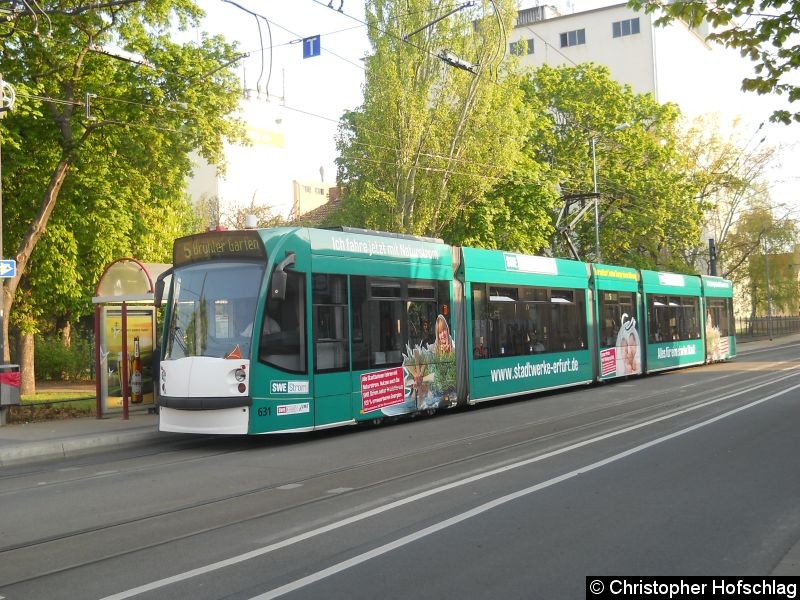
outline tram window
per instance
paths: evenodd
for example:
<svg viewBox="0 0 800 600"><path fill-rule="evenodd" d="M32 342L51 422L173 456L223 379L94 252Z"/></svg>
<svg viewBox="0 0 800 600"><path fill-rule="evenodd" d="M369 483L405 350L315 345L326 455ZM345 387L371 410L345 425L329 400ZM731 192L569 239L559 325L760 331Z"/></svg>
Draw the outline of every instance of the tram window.
<svg viewBox="0 0 800 600"><path fill-rule="evenodd" d="M475 284L472 290L473 332L472 349L474 358L489 358L585 348L586 342L586 318L585 295L583 290L561 289L553 290L528 286L510 287Z"/></svg>
<svg viewBox="0 0 800 600"><path fill-rule="evenodd" d="M315 366L315 372L331 372L349 369L349 336L347 290L347 279L345 275L322 274L317 273L312 276L312 314Z"/></svg>
<svg viewBox="0 0 800 600"><path fill-rule="evenodd" d="M699 298L691 296L652 296L648 301L649 327L649 342L690 340L700 338L699 315Z"/></svg>
<svg viewBox="0 0 800 600"><path fill-rule="evenodd" d="M411 299L436 300L436 291L434 286L413 286L409 285L408 290L408 298Z"/></svg>
<svg viewBox="0 0 800 600"><path fill-rule="evenodd" d="M407 346L413 349L418 345L426 349L435 342L435 329L437 318L449 304L449 286L447 282L402 279L392 280L355 276L351 278L351 316L353 327L352 361L353 371L402 365L403 354L407 352Z"/></svg>
<svg viewBox="0 0 800 600"><path fill-rule="evenodd" d="M650 296L648 299L648 336L649 342L660 342L671 341L673 335L670 310L669 301L667 296Z"/></svg>
<svg viewBox="0 0 800 600"><path fill-rule="evenodd" d="M390 366L402 364L403 336L404 307L402 300L399 298L395 300L380 299L370 301L370 323L374 323L378 326L370 330L370 348L372 349L371 366Z"/></svg>
<svg viewBox="0 0 800 600"><path fill-rule="evenodd" d="M374 284L370 286L370 296L373 298L401 298L401 288L399 283L395 284Z"/></svg>
<svg viewBox="0 0 800 600"><path fill-rule="evenodd" d="M719 330L721 337L726 337L730 335L732 330L731 321L730 299L716 298L709 298L707 302L708 308L706 320L706 328L715 328Z"/></svg>
<svg viewBox="0 0 800 600"><path fill-rule="evenodd" d="M426 348L435 343L435 330L437 315L437 307L435 301L429 301L409 300L407 304L408 330L408 343L411 348L418 344Z"/></svg>
<svg viewBox="0 0 800 600"><path fill-rule="evenodd" d="M635 318L634 305L634 294L631 292L602 292L600 296L600 309L599 313L600 325L600 344L602 348L614 347L625 315L628 318Z"/></svg>
<svg viewBox="0 0 800 600"><path fill-rule="evenodd" d="M472 342L473 354L475 358L484 358L488 357L489 324L486 288L486 285L473 285L472 290Z"/></svg>
<svg viewBox="0 0 800 600"><path fill-rule="evenodd" d="M551 293L551 321L552 333L549 349L553 351L581 349L585 347L585 307L583 290L559 290L553 289Z"/></svg>
<svg viewBox="0 0 800 600"><path fill-rule="evenodd" d="M304 273L287 271L286 294L284 300L270 300L265 308L262 323L259 356L260 361L289 372L302 373L307 372L306 359L306 337L305 300L306 278Z"/></svg>
<svg viewBox="0 0 800 600"><path fill-rule="evenodd" d="M698 308L699 298L686 296L680 298L682 318L681 339L700 339L700 334L699 312Z"/></svg>

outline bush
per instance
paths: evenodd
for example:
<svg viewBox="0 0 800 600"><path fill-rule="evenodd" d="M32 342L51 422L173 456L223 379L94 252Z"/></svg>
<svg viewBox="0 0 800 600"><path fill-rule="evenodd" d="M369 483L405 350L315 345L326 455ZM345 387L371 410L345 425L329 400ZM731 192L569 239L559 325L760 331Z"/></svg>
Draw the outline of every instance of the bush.
<svg viewBox="0 0 800 600"><path fill-rule="evenodd" d="M35 376L38 381L92 381L93 350L91 341L74 335L71 347L65 347L60 338L53 336L36 336L35 345Z"/></svg>

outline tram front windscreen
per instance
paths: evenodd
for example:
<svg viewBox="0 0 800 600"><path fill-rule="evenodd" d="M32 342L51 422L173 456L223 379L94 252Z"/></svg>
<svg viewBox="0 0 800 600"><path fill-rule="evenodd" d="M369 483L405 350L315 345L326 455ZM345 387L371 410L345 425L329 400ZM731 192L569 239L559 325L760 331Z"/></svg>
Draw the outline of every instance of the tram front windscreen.
<svg viewBox="0 0 800 600"><path fill-rule="evenodd" d="M238 345L243 359L249 358L250 343L260 288L265 268L263 263L214 261L216 262L192 264L176 269L173 275L173 294L165 348L165 360L171 360L196 356L223 357Z"/></svg>

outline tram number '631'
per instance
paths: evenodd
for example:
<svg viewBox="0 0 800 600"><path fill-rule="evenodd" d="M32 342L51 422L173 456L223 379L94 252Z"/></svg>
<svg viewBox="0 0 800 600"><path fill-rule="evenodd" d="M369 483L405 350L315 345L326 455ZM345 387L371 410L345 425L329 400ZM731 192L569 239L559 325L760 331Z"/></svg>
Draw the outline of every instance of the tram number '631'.
<svg viewBox="0 0 800 600"><path fill-rule="evenodd" d="M259 417L271 416L271 408L269 407L259 407L257 413Z"/></svg>

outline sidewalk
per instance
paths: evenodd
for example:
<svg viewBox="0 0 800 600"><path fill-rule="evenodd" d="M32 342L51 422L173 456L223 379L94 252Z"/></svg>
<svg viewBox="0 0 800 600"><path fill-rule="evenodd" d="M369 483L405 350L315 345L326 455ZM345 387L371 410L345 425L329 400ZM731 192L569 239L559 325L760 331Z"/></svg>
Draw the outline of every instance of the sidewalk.
<svg viewBox="0 0 800 600"><path fill-rule="evenodd" d="M129 419L125 421L119 413L99 419L89 417L21 424L13 424L0 427L0 467L19 465L41 461L73 457L172 439L186 438L185 434L162 433L157 430L158 415L132 411ZM777 338L752 341L737 341L737 352L742 355L767 347L800 342L800 333Z"/></svg>
<svg viewBox="0 0 800 600"><path fill-rule="evenodd" d="M128 420L124 420L120 413L100 419L89 417L7 425L0 427L0 467L64 458L71 458L76 456L144 444L173 437L179 434L160 433L157 429L157 415L143 412L131 412Z"/></svg>

